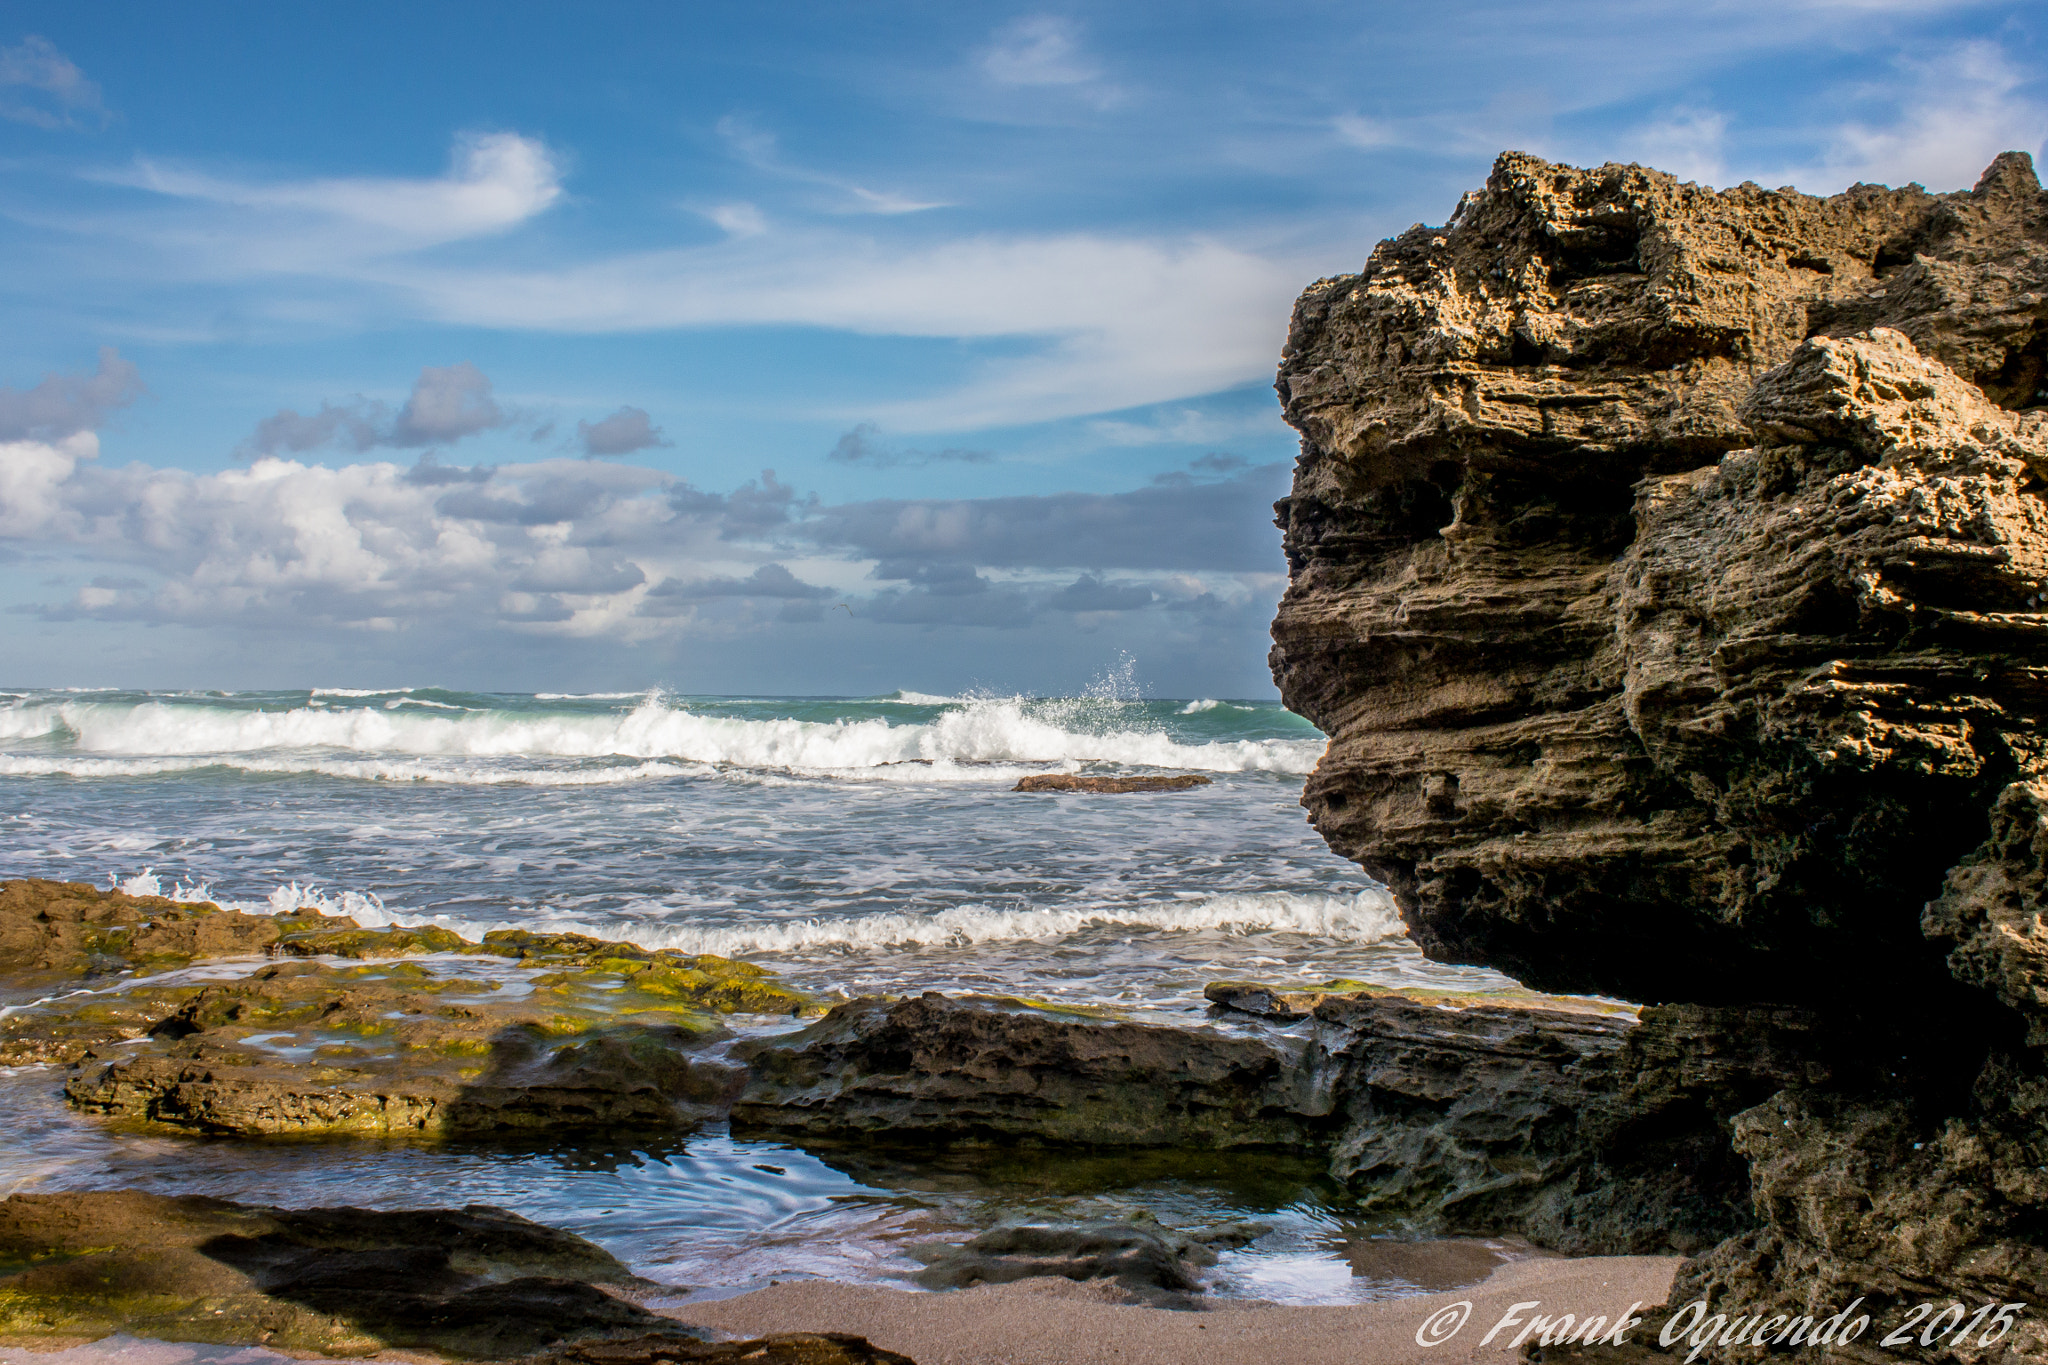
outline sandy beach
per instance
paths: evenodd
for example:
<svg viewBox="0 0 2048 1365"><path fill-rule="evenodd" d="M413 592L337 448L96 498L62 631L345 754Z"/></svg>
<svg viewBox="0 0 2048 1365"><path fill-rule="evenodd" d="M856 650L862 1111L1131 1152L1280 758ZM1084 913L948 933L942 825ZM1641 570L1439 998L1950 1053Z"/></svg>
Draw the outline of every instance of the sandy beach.
<svg viewBox="0 0 2048 1365"><path fill-rule="evenodd" d="M678 1311L684 1321L743 1337L807 1330L850 1331L926 1365L1315 1365L1365 1361L1373 1365L1454 1365L1515 1360L1516 1325L1481 1344L1488 1331L1517 1303L1536 1302L1522 1316L1565 1313L1614 1318L1632 1303L1660 1304L1681 1261L1675 1257L1534 1258L1506 1263L1479 1286L1370 1304L1318 1307L1263 1305L1183 1312L1112 1302L1099 1286L1041 1279L937 1294L814 1281L794 1282ZM1418 1345L1416 1334L1424 1322L1462 1302L1472 1306L1464 1327L1433 1348Z"/></svg>

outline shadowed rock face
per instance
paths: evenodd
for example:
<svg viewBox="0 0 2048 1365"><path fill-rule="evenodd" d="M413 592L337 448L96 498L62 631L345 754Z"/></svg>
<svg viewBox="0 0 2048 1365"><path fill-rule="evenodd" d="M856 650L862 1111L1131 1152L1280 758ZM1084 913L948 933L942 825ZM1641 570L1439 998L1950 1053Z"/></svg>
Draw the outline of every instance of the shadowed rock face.
<svg viewBox="0 0 2048 1365"><path fill-rule="evenodd" d="M1287 417L1304 436L1292 496L1277 505L1292 577L1274 624L1273 670L1286 702L1332 736L1302 801L1331 847L1389 883L1412 935L1433 958L1499 967L1534 987L1709 1007L1672 1037L1682 1051L1720 1049L1790 1009L1813 1025L1785 1042L1779 1083L1721 1122L1726 1158L1746 1174L1756 1222L1687 1265L1674 1297L1796 1313L1863 1293L1874 1315L1913 1301L2038 1301L2048 1286L2048 784L2048 205L2026 156L2012 153L1961 194L1860 186L1828 199L1746 186L1718 193L1631 165L1582 170L1509 153L1450 222L1380 244L1362 274L1318 282L1299 301L1278 382ZM1998 1349L2048 1358L2048 1336L2028 1325Z"/></svg>

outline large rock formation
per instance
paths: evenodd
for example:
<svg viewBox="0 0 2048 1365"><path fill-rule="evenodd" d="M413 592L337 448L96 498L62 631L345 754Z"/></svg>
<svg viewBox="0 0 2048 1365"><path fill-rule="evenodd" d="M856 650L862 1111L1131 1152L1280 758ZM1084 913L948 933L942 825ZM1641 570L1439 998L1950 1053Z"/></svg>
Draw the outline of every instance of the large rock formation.
<svg viewBox="0 0 2048 1365"><path fill-rule="evenodd" d="M1389 884L1413 936L1434 958L1497 966L1535 987L1721 1007L1719 1023L1795 1009L1820 1022L1801 1045L1807 1073L1726 1123L1725 1149L1748 1164L1759 1225L1694 1264L1680 1283L1753 1302L1818 1303L1853 1289L1881 1304L1920 1298L2038 1300L2048 1288L2048 1020L2043 862L2048 733L2048 208L2027 156L2002 155L1968 193L1858 186L1828 199L1746 185L1720 193L1631 165L1579 170L1509 153L1444 228L1417 227L1376 249L1362 274L1317 282L1299 301L1278 381L1286 415L1304 437L1292 495L1277 506L1292 578L1274 625L1273 670L1286 702L1332 737L1302 801L1331 846Z"/></svg>

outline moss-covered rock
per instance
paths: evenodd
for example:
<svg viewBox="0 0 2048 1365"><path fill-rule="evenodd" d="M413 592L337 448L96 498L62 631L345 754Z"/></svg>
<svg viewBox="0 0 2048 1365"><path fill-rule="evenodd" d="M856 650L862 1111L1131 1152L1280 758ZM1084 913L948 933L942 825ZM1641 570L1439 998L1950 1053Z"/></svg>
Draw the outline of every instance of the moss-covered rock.
<svg viewBox="0 0 2048 1365"><path fill-rule="evenodd" d="M571 1336L646 1331L673 1325L596 1287L634 1283L624 1265L590 1242L493 1208L381 1212L350 1209L282 1210L200 1197L173 1198L128 1191L13 1196L0 1204L0 1341L92 1340L119 1331L160 1339L245 1344L331 1355L365 1355L392 1347L424 1347L461 1357L528 1353Z"/></svg>

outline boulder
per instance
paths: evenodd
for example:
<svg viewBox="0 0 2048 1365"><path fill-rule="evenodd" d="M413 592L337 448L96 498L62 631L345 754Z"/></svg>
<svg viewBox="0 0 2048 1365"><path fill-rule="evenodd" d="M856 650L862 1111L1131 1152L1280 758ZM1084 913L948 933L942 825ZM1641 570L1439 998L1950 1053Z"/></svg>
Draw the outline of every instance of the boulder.
<svg viewBox="0 0 2048 1365"><path fill-rule="evenodd" d="M1183 1147L1193 1149L1256 1147L1296 1150L1320 1146L1329 1123L1328 1100L1317 1097L1301 1043L1135 1023L993 997L950 998L929 991L914 1000L861 999L841 1005L800 1033L737 1046L733 1053L748 1062L751 1074L731 1113L735 1131L878 1139L905 1145L989 1141Z"/></svg>

